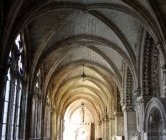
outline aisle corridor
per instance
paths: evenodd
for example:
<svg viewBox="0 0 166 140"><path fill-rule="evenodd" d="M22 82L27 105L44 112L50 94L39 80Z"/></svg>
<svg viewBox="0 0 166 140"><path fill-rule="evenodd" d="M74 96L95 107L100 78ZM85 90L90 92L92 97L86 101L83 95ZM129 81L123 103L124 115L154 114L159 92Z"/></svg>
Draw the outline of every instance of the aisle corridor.
<svg viewBox="0 0 166 140"><path fill-rule="evenodd" d="M162 0L57 0L0 0L0 7L0 82L0 140L166 140L166 25L166 2Z"/></svg>

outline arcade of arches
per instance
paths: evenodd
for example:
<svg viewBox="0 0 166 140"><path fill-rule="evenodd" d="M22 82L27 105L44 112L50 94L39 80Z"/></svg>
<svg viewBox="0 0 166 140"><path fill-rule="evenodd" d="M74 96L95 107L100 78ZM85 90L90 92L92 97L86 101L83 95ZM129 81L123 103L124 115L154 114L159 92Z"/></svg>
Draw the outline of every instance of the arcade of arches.
<svg viewBox="0 0 166 140"><path fill-rule="evenodd" d="M0 140L166 140L166 19L166 0L1 0L0 3L0 107Z"/></svg>

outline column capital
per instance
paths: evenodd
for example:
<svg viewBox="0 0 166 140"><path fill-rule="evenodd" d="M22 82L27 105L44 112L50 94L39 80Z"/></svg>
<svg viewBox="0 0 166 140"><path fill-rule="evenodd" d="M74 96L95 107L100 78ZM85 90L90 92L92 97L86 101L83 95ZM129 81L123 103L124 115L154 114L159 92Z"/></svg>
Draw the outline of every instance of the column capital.
<svg viewBox="0 0 166 140"><path fill-rule="evenodd" d="M102 122L101 120L98 120L96 123L100 126Z"/></svg>
<svg viewBox="0 0 166 140"><path fill-rule="evenodd" d="M107 122L109 119L109 117L105 117L104 116L103 121Z"/></svg>
<svg viewBox="0 0 166 140"><path fill-rule="evenodd" d="M166 136L166 129L163 129L162 131L162 135Z"/></svg>
<svg viewBox="0 0 166 140"><path fill-rule="evenodd" d="M164 64L161 68L163 73L166 74L166 64Z"/></svg>
<svg viewBox="0 0 166 140"><path fill-rule="evenodd" d="M136 98L141 96L141 88L139 87L135 89L133 93L133 96Z"/></svg>
<svg viewBox="0 0 166 140"><path fill-rule="evenodd" d="M57 111L56 107L51 106L50 111L51 109L51 113L56 112L57 112Z"/></svg>
<svg viewBox="0 0 166 140"><path fill-rule="evenodd" d="M134 112L135 110L134 111L134 106L125 105L122 107L122 111L125 112Z"/></svg>
<svg viewBox="0 0 166 140"><path fill-rule="evenodd" d="M163 85L162 89L161 90L161 97L166 97L166 85Z"/></svg>
<svg viewBox="0 0 166 140"><path fill-rule="evenodd" d="M137 104L135 105L140 104L144 103L144 101L143 97L139 97L141 98L137 98L135 102Z"/></svg>
<svg viewBox="0 0 166 140"><path fill-rule="evenodd" d="M121 99L120 104L123 109L123 106L125 106L125 102L126 101L122 100Z"/></svg>
<svg viewBox="0 0 166 140"><path fill-rule="evenodd" d="M166 64L164 64L161 68L163 75L163 81L162 79L163 82L161 91L161 95L162 97L166 97Z"/></svg>
<svg viewBox="0 0 166 140"><path fill-rule="evenodd" d="M164 64L161 68L162 72L164 77L163 76L164 84L165 86L166 84L166 64Z"/></svg>
<svg viewBox="0 0 166 140"><path fill-rule="evenodd" d="M123 100L121 101L120 102L122 109L123 112L133 112L134 110L134 105L126 105L125 101Z"/></svg>
<svg viewBox="0 0 166 140"><path fill-rule="evenodd" d="M136 101L141 104L144 103L142 104L147 104L152 97L153 96L144 96L140 98Z"/></svg>
<svg viewBox="0 0 166 140"><path fill-rule="evenodd" d="M108 115L108 120L114 120L115 118L115 110L113 109L109 111L107 117Z"/></svg>
<svg viewBox="0 0 166 140"><path fill-rule="evenodd" d="M123 116L123 112L116 112L118 111L114 112L114 115L117 116Z"/></svg>
<svg viewBox="0 0 166 140"><path fill-rule="evenodd" d="M109 115L108 120L115 120L115 116L110 116Z"/></svg>

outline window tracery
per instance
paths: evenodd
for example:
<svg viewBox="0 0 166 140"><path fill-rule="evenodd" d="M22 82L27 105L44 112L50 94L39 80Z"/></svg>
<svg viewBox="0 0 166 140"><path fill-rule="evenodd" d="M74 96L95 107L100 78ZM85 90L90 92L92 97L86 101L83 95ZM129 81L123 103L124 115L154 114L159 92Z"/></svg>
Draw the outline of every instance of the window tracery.
<svg viewBox="0 0 166 140"><path fill-rule="evenodd" d="M3 118L2 125L1 140L10 139L8 140L18 139L21 125L20 127L20 123L21 117L20 119L21 111L21 104L23 92L23 87L25 68L25 64L24 59L25 55L23 47L24 45L22 38L22 34L19 34L16 38L14 43L10 50L8 57L7 63L8 67L6 77L4 94L3 103Z"/></svg>

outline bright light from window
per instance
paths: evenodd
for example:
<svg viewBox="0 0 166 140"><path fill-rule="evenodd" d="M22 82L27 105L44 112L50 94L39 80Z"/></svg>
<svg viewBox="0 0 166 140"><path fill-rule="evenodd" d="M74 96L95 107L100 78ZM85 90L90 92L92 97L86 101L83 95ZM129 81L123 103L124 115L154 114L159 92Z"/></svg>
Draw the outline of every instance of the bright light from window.
<svg viewBox="0 0 166 140"><path fill-rule="evenodd" d="M19 33L15 40L15 42L19 50L20 45L19 47L20 35Z"/></svg>
<svg viewBox="0 0 166 140"><path fill-rule="evenodd" d="M63 137L64 140L89 140L90 136L89 131L90 127L89 122L92 122L89 119L90 116L86 117L84 121L82 121L82 115L83 117L82 110L82 106L80 106L80 107L70 114L70 112L68 115L64 114L66 115L65 118L64 130ZM85 108L85 113L84 111L85 116L87 115L87 111Z"/></svg>
<svg viewBox="0 0 166 140"><path fill-rule="evenodd" d="M78 132L76 138L76 140L88 140L88 135L85 129L81 128Z"/></svg>

